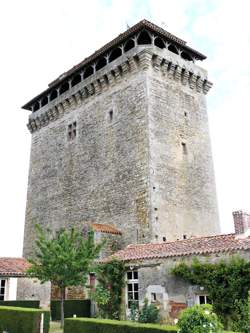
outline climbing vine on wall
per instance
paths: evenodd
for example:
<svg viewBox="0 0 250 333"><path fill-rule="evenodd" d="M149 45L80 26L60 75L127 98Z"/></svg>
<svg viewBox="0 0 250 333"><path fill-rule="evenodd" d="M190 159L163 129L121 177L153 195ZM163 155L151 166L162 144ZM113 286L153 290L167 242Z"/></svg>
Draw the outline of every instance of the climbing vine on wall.
<svg viewBox="0 0 250 333"><path fill-rule="evenodd" d="M247 332L250 327L249 318L247 307L248 292L250 288L250 262L238 257L233 257L228 261L222 260L217 263L202 262L197 259L195 259L191 265L189 265L183 262L179 264L174 268L172 273L176 276L190 282L191 284L205 287L213 303L214 310L220 317L226 328L236 328L243 332Z"/></svg>
<svg viewBox="0 0 250 333"><path fill-rule="evenodd" d="M122 291L125 284L124 276L125 274L125 267L122 261L114 259L112 261L98 265L96 268L96 276L98 281L98 285L92 295L93 300L97 303L99 311L100 316L104 318L115 319L120 319L120 311L122 296Z"/></svg>

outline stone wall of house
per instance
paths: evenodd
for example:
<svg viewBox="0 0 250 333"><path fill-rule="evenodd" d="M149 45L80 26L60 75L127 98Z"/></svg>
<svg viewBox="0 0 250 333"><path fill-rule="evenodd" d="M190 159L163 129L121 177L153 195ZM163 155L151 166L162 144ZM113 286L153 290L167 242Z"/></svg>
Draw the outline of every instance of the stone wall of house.
<svg viewBox="0 0 250 333"><path fill-rule="evenodd" d="M128 269L138 269L139 285L139 296L140 306L142 306L146 297L152 303L152 294L156 293L156 299L155 303L160 309L163 319L170 321L177 317L180 310L188 306L192 306L196 303L198 295L206 295L207 293L202 286L193 286L178 278L174 277L171 273L172 270L178 263L183 262L191 263L195 256L187 256L189 257L175 258L168 258L164 259L143 261L143 263L130 263ZM239 252L224 254L215 254L207 256L198 256L199 260L204 261L217 262L222 259L228 260L233 254L238 255L247 260L250 260L250 251L237 251Z"/></svg>
<svg viewBox="0 0 250 333"><path fill-rule="evenodd" d="M49 282L42 284L37 279L23 278L18 278L17 287L17 300L40 300L40 306L46 308L50 306L50 300L51 286L50 282Z"/></svg>

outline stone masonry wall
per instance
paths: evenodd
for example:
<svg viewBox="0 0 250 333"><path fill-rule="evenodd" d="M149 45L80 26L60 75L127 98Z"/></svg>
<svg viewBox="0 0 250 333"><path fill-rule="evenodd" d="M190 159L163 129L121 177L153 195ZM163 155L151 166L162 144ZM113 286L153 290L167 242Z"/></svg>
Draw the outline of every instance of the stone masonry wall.
<svg viewBox="0 0 250 333"><path fill-rule="evenodd" d="M138 269L139 287L139 296L140 306L142 306L146 297L151 303L152 297L152 293L156 293L156 299L155 303L159 306L162 317L167 320L171 319L171 312L173 318L176 314L176 309L181 309L187 306L191 306L195 304L197 295L207 294L206 290L203 289L202 286L193 286L181 279L174 277L171 273L172 269L179 263L184 261L191 264L194 257L189 255L188 257L176 258L170 258L154 260L150 260L136 263L136 262L129 264L129 269L132 267ZM231 259L232 253L226 254L220 253L222 254L216 254L205 256L199 256L198 259L205 262L209 261L213 263L223 260ZM247 260L250 260L250 251L239 251L234 253L235 254Z"/></svg>
<svg viewBox="0 0 250 333"><path fill-rule="evenodd" d="M24 241L24 257L31 255L35 237L34 224L38 223L42 226L56 230L62 227L82 227L86 223L96 222L114 225L123 232L123 245L134 242L149 240L148 163L148 138L146 86L145 73L141 72L136 75L131 75L120 83L110 87L104 94L94 96L81 106L69 107L62 117L33 133L31 152ZM75 121L77 122L77 137L73 140L67 141L67 126ZM109 119L109 113L112 109L114 119Z"/></svg>
<svg viewBox="0 0 250 333"><path fill-rule="evenodd" d="M180 72L167 72L159 65L165 57L167 60L169 51L165 50L162 54L154 50L154 54L158 54L155 59L155 63L148 72L149 108L150 167L151 217L153 231L152 240L158 242L176 240L185 237L219 234L220 231L212 155L211 151L205 97L203 93L189 81L182 78ZM179 63L179 67L185 66L181 62L178 55L172 54L171 58L172 62ZM207 75L204 70L192 64L194 70L199 71L203 75Z"/></svg>

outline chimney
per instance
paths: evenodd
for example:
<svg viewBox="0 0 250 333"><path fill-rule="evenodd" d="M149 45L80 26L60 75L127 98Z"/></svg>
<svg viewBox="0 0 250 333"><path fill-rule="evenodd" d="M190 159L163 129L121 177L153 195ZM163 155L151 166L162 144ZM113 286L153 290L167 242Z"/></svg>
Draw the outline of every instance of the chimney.
<svg viewBox="0 0 250 333"><path fill-rule="evenodd" d="M238 235L243 235L248 236L249 233L250 235L250 214L246 212L242 211L235 211L234 213L233 211L233 215L235 230L235 234Z"/></svg>

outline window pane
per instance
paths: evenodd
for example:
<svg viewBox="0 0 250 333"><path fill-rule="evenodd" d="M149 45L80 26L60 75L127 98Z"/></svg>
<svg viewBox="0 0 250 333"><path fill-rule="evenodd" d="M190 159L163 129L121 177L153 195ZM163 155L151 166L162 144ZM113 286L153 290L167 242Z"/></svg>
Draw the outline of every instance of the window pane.
<svg viewBox="0 0 250 333"><path fill-rule="evenodd" d="M204 295L200 295L199 298L200 305L201 304L205 304L205 296Z"/></svg>
<svg viewBox="0 0 250 333"><path fill-rule="evenodd" d="M134 292L134 298L135 300L139 300L139 297L138 292Z"/></svg>
<svg viewBox="0 0 250 333"><path fill-rule="evenodd" d="M5 285L6 280L5 282L5 280L1 280L1 287L4 287Z"/></svg>
<svg viewBox="0 0 250 333"><path fill-rule="evenodd" d="M0 294L4 295L5 288L1 288L0 290Z"/></svg>
<svg viewBox="0 0 250 333"><path fill-rule="evenodd" d="M130 280L132 279L132 272L128 272L127 275L127 279Z"/></svg>
<svg viewBox="0 0 250 333"><path fill-rule="evenodd" d="M135 283L134 286L134 291L138 291L138 283Z"/></svg>
<svg viewBox="0 0 250 333"><path fill-rule="evenodd" d="M133 291L133 285L132 284L128 284L128 291Z"/></svg>
<svg viewBox="0 0 250 333"><path fill-rule="evenodd" d="M128 294L128 299L131 300L133 299L133 294L134 293L130 292Z"/></svg>
<svg viewBox="0 0 250 333"><path fill-rule="evenodd" d="M138 272L136 271L132 272L134 273L134 277L133 277L136 281L138 278Z"/></svg>
<svg viewBox="0 0 250 333"><path fill-rule="evenodd" d="M4 296L2 295L0 295L0 300L4 300Z"/></svg>

